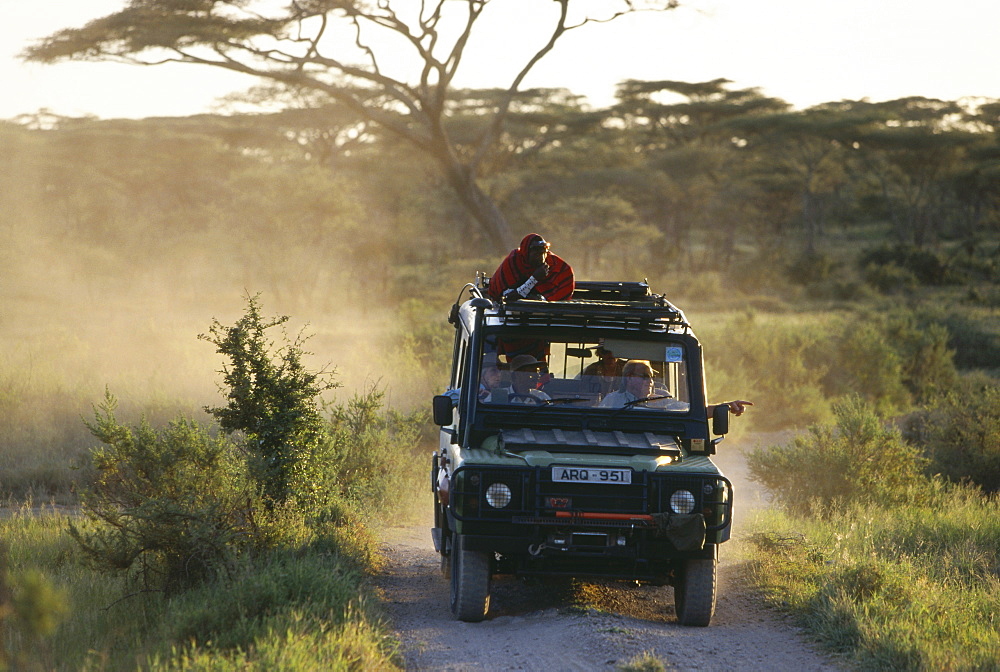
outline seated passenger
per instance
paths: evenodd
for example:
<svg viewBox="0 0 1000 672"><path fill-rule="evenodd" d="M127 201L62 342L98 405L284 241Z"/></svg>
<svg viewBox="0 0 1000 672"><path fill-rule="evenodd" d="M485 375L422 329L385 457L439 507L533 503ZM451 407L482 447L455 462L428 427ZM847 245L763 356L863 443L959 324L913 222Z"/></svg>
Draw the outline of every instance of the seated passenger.
<svg viewBox="0 0 1000 672"><path fill-rule="evenodd" d="M619 408L630 404L638 408L653 408L665 410L684 411L689 410L689 404L674 399L666 390L654 388L654 374L651 364L646 360L631 360L622 368L622 383L619 390L610 393L599 403L600 407ZM649 401L639 401L644 399L649 399Z"/></svg>
<svg viewBox="0 0 1000 672"><path fill-rule="evenodd" d="M602 397L613 391L619 383L623 372L624 361L616 358L613 352L601 346L597 346L596 353L600 359L587 366L583 371L582 377L592 377L588 380L597 382L597 389L591 391L598 391Z"/></svg>
<svg viewBox="0 0 1000 672"><path fill-rule="evenodd" d="M510 388L497 388L483 401L495 403L528 404L539 404L552 399L548 395L537 388L541 370L545 368L545 364L528 355L517 355L510 360L511 384Z"/></svg>
<svg viewBox="0 0 1000 672"><path fill-rule="evenodd" d="M494 390L500 387L502 379L501 373L495 362L484 364L480 377L479 399L484 401L488 399Z"/></svg>
<svg viewBox="0 0 1000 672"><path fill-rule="evenodd" d="M645 360L631 360L623 367L622 388L607 395L598 406L612 408L620 408L630 404L636 408L648 408L672 411L685 411L689 409L689 404L672 398L668 391L654 388L654 376L651 364ZM743 414L748 406L753 406L752 402L742 399L706 406L708 416L711 417L716 406L726 405L734 415L739 416ZM649 401L638 401L643 399L649 399Z"/></svg>

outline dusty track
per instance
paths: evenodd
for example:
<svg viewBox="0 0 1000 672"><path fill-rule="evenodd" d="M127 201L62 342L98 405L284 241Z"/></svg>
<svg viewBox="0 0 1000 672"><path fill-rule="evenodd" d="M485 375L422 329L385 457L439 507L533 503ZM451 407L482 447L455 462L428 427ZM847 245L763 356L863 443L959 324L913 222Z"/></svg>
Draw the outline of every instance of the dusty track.
<svg viewBox="0 0 1000 672"><path fill-rule="evenodd" d="M518 670L554 672L565 670L611 670L641 653L652 652L673 670L724 670L829 671L841 669L835 662L821 655L795 626L761 605L741 584L739 567L727 557L736 556L730 544L723 547L717 612L710 628L686 628L675 624L672 589L614 583L574 584L567 582L526 583L512 578L495 578L490 616L478 625L454 621L448 609L448 584L441 575L427 525L387 529L384 543L390 565L379 581L389 615L403 645L403 655L407 670ZM738 446L724 444L723 469L736 485L738 503L742 493L743 511L761 505L760 499L745 481ZM733 543L739 543L739 517Z"/></svg>

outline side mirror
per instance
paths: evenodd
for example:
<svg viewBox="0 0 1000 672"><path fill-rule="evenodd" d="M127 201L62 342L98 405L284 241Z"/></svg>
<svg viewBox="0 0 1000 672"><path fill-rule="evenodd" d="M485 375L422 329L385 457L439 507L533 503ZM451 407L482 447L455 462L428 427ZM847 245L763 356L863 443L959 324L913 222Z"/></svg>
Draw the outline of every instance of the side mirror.
<svg viewBox="0 0 1000 672"><path fill-rule="evenodd" d="M728 405L721 404L714 407L712 419L712 430L715 435L726 435L729 431L729 417L730 413Z"/></svg>
<svg viewBox="0 0 1000 672"><path fill-rule="evenodd" d="M432 401L432 413L433 421L436 425L441 426L450 425L453 420L453 413L452 411L454 403L452 397L445 395L436 395Z"/></svg>

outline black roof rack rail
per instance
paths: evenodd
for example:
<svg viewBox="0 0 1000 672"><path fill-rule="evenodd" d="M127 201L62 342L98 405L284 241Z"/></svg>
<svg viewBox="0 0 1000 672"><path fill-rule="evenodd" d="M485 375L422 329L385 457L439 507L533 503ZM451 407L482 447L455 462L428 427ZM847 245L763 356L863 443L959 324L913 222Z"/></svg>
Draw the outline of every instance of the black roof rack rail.
<svg viewBox="0 0 1000 672"><path fill-rule="evenodd" d="M567 301L549 302L543 300L523 299L512 302L493 301L498 311L496 316L508 324L545 326L570 325L598 327L640 328L662 330L681 329L690 331L690 326L683 312L660 294L653 293L647 282L579 281L575 285L573 298ZM480 273L475 284L467 285L472 297L488 298L485 291L488 287L489 278Z"/></svg>
<svg viewBox="0 0 1000 672"><path fill-rule="evenodd" d="M639 304L622 302L616 303L606 303L574 301L551 302L536 300L521 300L499 305L496 317L507 325L536 326L558 326L567 325L593 327L632 328L652 329L658 331L689 330L690 326L682 312L668 302L664 305L651 303Z"/></svg>
<svg viewBox="0 0 1000 672"><path fill-rule="evenodd" d="M653 296L647 282L578 281L575 285L573 298L586 301L636 301L647 300Z"/></svg>

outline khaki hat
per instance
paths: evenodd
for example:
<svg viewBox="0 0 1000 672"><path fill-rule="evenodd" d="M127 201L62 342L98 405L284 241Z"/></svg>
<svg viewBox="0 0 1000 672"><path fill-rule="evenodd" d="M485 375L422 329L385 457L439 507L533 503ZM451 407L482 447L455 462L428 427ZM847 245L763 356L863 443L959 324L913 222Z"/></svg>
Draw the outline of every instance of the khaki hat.
<svg viewBox="0 0 1000 672"><path fill-rule="evenodd" d="M530 355L526 354L522 354L516 356L510 360L509 367L511 371L517 371L528 368L534 369L536 371L545 366L544 363L540 362Z"/></svg>

